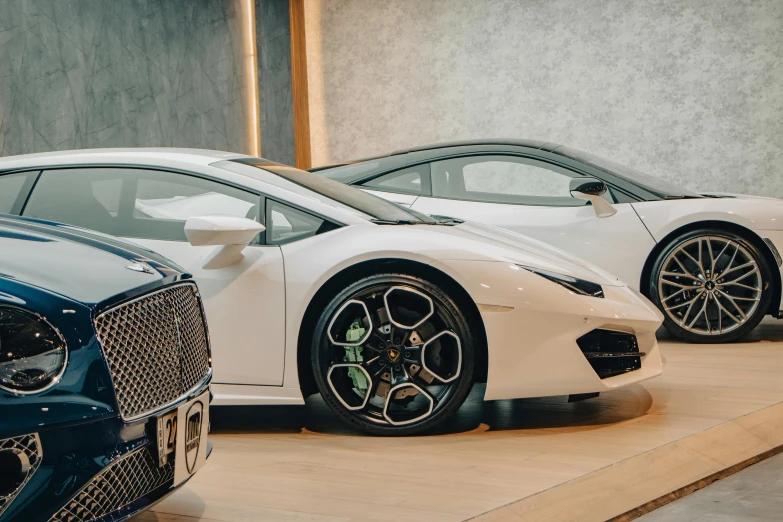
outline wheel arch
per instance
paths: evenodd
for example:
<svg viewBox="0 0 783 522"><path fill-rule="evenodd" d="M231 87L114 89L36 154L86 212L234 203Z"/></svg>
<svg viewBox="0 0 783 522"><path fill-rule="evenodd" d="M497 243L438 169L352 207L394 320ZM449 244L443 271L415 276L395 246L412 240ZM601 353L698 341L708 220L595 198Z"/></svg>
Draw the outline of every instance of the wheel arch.
<svg viewBox="0 0 783 522"><path fill-rule="evenodd" d="M686 224L672 231L659 241L656 244L647 257L641 275L639 291L649 298L649 286L652 268L657 258L664 249L678 236L691 231L702 229L713 229L731 232L743 237L754 245L764 257L773 273L772 278L773 292L770 307L765 313L777 315L780 307L782 281L776 258L761 236L754 231L744 226L731 222L716 220L705 220Z"/></svg>
<svg viewBox="0 0 783 522"><path fill-rule="evenodd" d="M312 334L321 312L328 302L345 286L364 277L380 272L401 273L417 277L422 277L444 289L466 313L467 318L474 332L477 356L474 378L476 382L486 382L488 367L488 347L485 327L477 306L466 290L455 280L443 271L418 261L393 258L383 258L363 261L344 268L325 281L313 296L306 309L301 322L297 342L297 360L299 384L303 396L307 397L317 392L310 354Z"/></svg>

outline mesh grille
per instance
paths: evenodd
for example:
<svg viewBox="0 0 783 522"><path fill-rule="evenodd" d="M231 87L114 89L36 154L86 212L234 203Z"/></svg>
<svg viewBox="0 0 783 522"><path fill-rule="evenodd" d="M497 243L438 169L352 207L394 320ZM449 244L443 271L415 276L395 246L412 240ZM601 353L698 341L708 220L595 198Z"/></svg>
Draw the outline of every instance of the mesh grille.
<svg viewBox="0 0 783 522"><path fill-rule="evenodd" d="M0 494L0 515L1 515L31 478L40 465L41 457L41 448L40 443L36 434L31 434L12 438L0 440L0 452L9 451L19 454L25 454L29 463L29 468L23 480L17 485L13 491L4 495Z"/></svg>
<svg viewBox="0 0 783 522"><path fill-rule="evenodd" d="M194 284L179 284L120 305L100 315L96 320L97 335L109 365L121 415L126 420L138 417L168 404L180 397L203 379L209 371L209 350L206 326L200 300Z"/></svg>
<svg viewBox="0 0 783 522"><path fill-rule="evenodd" d="M158 467L157 460L152 454L148 445L125 456L111 464L95 477L84 487L59 511L51 517L50 522L71 522L93 520L106 516L150 493L169 482L173 482L174 472L173 461L162 467Z"/></svg>

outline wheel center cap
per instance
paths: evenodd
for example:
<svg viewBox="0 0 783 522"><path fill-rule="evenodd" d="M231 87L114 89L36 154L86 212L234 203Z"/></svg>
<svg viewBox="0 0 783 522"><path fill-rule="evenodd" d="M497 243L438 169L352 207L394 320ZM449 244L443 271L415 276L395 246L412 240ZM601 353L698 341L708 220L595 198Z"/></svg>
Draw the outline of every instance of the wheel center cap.
<svg viewBox="0 0 783 522"><path fill-rule="evenodd" d="M395 347L391 347L386 350L387 359L388 358L390 362L394 363L398 362L401 356L401 351Z"/></svg>
<svg viewBox="0 0 783 522"><path fill-rule="evenodd" d="M705 286L706 290L711 291L715 288L715 283L712 281L707 281L705 284Z"/></svg>

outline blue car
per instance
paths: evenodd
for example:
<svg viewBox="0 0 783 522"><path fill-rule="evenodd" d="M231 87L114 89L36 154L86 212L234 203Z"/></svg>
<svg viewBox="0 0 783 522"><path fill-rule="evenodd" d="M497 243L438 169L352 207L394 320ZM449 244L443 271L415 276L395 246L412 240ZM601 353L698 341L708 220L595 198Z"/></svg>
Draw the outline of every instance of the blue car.
<svg viewBox="0 0 783 522"><path fill-rule="evenodd" d="M122 520L134 515L176 490L203 465L212 448L208 442L211 359L207 328L199 292L191 277L168 260L142 248L106 236L73 227L0 215L0 522Z"/></svg>

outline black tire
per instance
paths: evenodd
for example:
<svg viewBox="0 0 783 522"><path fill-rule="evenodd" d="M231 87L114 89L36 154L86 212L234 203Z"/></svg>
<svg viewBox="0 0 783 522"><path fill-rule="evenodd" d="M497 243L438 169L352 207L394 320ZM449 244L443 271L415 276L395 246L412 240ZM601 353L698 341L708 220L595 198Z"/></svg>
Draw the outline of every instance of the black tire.
<svg viewBox="0 0 783 522"><path fill-rule="evenodd" d="M314 330L311 355L316 384L326 403L341 419L365 432L376 435L411 435L431 430L453 414L465 400L473 386L475 357L473 336L469 322L452 298L440 288L424 279L405 274L383 273L367 277L355 282L336 295L325 308ZM363 303L370 315L368 320L359 303ZM419 325L415 324L426 317L429 309L435 311ZM388 315L396 316L396 326L389 320ZM339 343L359 343L347 347Z"/></svg>
<svg viewBox="0 0 783 522"><path fill-rule="evenodd" d="M648 295L664 314L664 326L675 336L685 341L695 343L723 343L738 340L754 329L768 312L772 295L772 272L764 256L752 242L737 234L723 230L705 228L684 233L671 241L660 253L653 264L649 279ZM703 257L698 258L699 247Z"/></svg>

